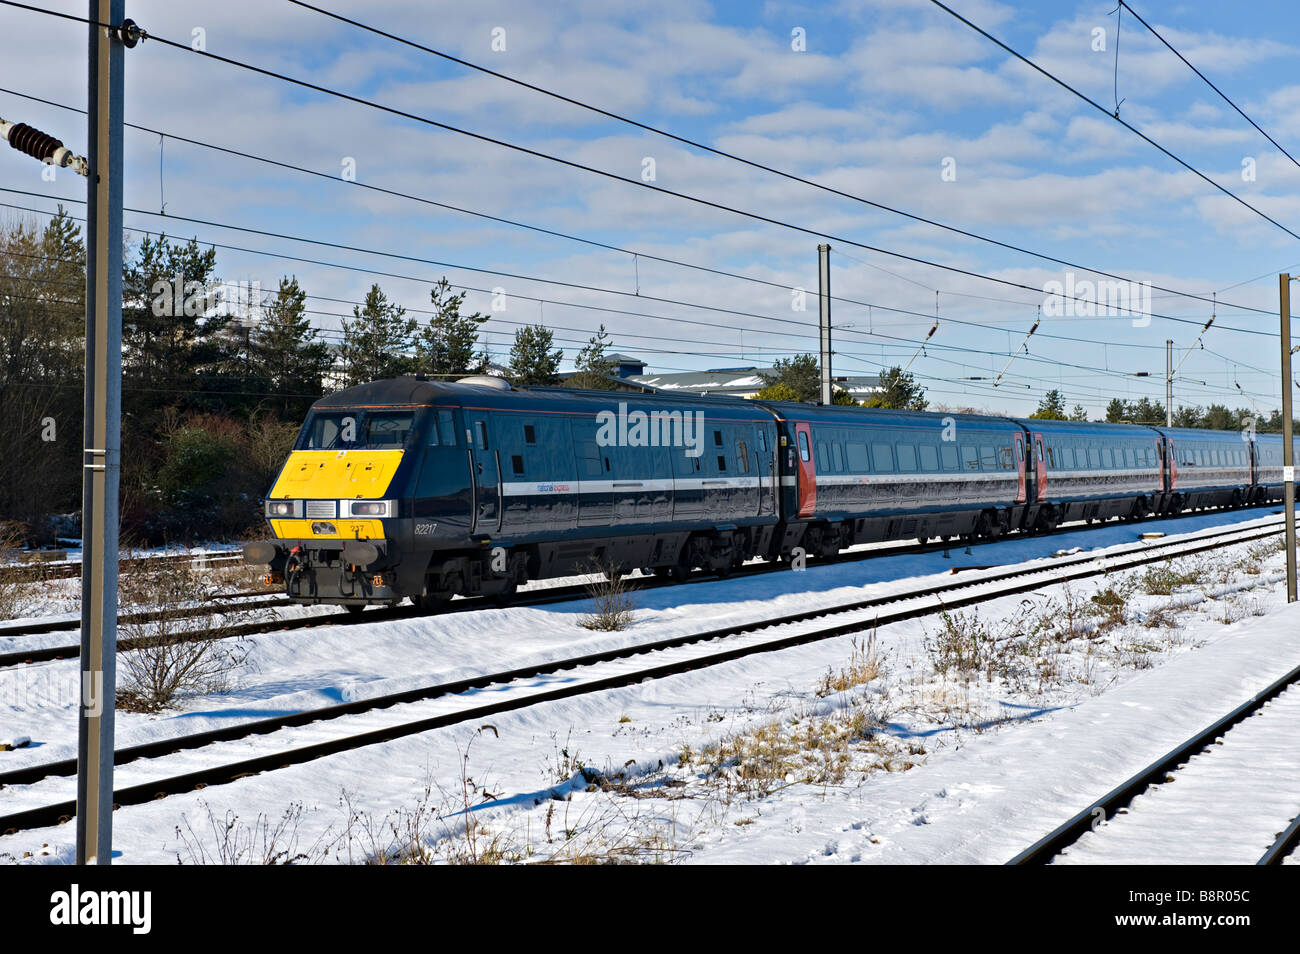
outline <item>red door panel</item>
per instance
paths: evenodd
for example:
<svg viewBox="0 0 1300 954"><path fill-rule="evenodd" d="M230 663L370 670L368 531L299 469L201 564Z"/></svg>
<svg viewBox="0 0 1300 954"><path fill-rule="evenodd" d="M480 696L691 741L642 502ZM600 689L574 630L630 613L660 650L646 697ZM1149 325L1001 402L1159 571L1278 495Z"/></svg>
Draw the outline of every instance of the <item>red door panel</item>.
<svg viewBox="0 0 1300 954"><path fill-rule="evenodd" d="M1025 503L1027 494L1026 487L1026 462L1024 448L1024 439L1022 434L1015 434L1015 448L1018 477L1018 487L1016 503Z"/></svg>
<svg viewBox="0 0 1300 954"><path fill-rule="evenodd" d="M1037 500L1042 501L1046 500L1047 484L1047 468L1043 440L1041 434L1032 431L1036 472L1037 492Z"/></svg>
<svg viewBox="0 0 1300 954"><path fill-rule="evenodd" d="M815 511L817 493L815 463L812 447L810 424L798 421L795 425L799 472L798 489L798 517L811 517Z"/></svg>

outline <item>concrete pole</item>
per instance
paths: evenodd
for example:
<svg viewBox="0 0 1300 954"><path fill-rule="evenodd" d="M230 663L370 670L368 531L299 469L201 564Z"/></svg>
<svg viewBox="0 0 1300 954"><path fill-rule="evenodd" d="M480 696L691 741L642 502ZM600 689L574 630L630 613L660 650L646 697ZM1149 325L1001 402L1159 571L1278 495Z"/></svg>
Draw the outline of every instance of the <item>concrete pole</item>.
<svg viewBox="0 0 1300 954"><path fill-rule="evenodd" d="M122 266L123 45L119 37L95 23L123 24L125 0L89 0L89 40L87 266L82 534L81 669L82 691L79 712L78 769L76 823L76 862L82 865L111 863L117 610L118 504L120 470Z"/></svg>
<svg viewBox="0 0 1300 954"><path fill-rule="evenodd" d="M1173 427L1173 364L1172 360L1173 354L1173 340L1167 340L1166 404L1166 427Z"/></svg>
<svg viewBox="0 0 1300 954"><path fill-rule="evenodd" d="M832 384L831 309L829 259L830 246L826 244L819 244L819 312L820 336L821 404L830 405L833 399Z"/></svg>
<svg viewBox="0 0 1300 954"><path fill-rule="evenodd" d="M1279 275L1283 440L1283 462L1285 533L1288 602L1295 602L1297 597L1296 534L1295 511L1294 459L1292 412L1292 391L1289 290L1291 275L1284 273Z"/></svg>

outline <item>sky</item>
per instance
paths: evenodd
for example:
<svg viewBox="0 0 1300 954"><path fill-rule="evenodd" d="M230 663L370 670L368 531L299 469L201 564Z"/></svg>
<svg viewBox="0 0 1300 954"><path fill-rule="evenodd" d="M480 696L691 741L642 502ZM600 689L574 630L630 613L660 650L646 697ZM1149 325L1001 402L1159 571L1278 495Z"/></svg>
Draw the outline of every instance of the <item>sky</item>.
<svg viewBox="0 0 1300 954"><path fill-rule="evenodd" d="M1124 10L1116 39L1115 3L952 1L952 8L1106 108L1098 112L926 0L779 3L427 2L319 0L319 5L379 29L603 109L858 197L1085 267L1078 270L998 247L709 153L278 0L131 0L126 13L150 33L390 107L404 117L150 41L126 52L126 121L166 133L126 132L125 225L137 243L146 230L218 245L218 275L271 288L293 273L308 293L313 322L332 336L373 282L419 318L439 277L468 292L467 306L490 314L484 341L503 359L518 326L539 321L554 329L567 366L601 323L617 349L661 372L746 366L817 349L817 244L829 243L836 375L909 365L935 406L1027 414L1052 387L1097 418L1112 397L1164 399L1165 340L1175 341L1175 404L1280 407L1277 273L1300 270L1300 241L1188 171L1110 117L1118 97L1120 118L1285 227L1300 233L1300 170ZM1288 151L1300 157L1300 83L1293 78L1300 12L1283 2L1241 5L1143 0L1132 7ZM0 60L0 118L31 123L84 153L85 117L13 93L85 109L85 25L0 5L0 34L15 39ZM1047 282L1097 279L1086 267L1210 298L1219 304L1153 290L1150 317L1045 314L1033 337ZM5 148L0 168L0 216L47 215L61 200L81 216L86 183L67 169L49 183L33 160ZM441 124L604 171L604 176L432 125ZM182 137L314 170L315 176L169 138ZM51 0L45 8L85 16L86 3ZM750 216L671 195L679 192Z"/></svg>

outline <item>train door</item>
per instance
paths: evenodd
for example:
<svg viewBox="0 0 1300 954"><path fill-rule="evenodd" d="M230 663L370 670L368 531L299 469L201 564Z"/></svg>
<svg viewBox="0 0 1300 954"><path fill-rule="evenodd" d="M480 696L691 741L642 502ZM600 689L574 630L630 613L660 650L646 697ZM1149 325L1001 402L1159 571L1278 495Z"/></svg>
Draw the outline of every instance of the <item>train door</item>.
<svg viewBox="0 0 1300 954"><path fill-rule="evenodd" d="M1048 482L1046 457L1043 439L1041 434L1037 432L1031 432L1035 480L1035 500L1040 501L1046 500L1047 486Z"/></svg>
<svg viewBox="0 0 1300 954"><path fill-rule="evenodd" d="M1176 488L1178 471L1175 443L1172 438L1165 436L1163 444L1162 469L1165 494L1172 494Z"/></svg>
<svg viewBox="0 0 1300 954"><path fill-rule="evenodd" d="M776 510L776 475L778 471L775 453L775 432L761 423L754 431L755 444L751 449L751 454L754 460L754 474L758 482L758 516L774 514Z"/></svg>
<svg viewBox="0 0 1300 954"><path fill-rule="evenodd" d="M597 427L594 422L582 421L573 423L574 446L577 459L579 511L578 526L605 526L611 523L613 515L613 479L610 469L609 449L599 446L596 439Z"/></svg>
<svg viewBox="0 0 1300 954"><path fill-rule="evenodd" d="M1022 504L1027 501L1029 492L1035 489L1033 485L1036 484L1036 471L1030 477L1026 462L1024 433L1020 432L1014 435L1014 446L1015 460L1018 476L1018 486L1016 503Z"/></svg>
<svg viewBox="0 0 1300 954"><path fill-rule="evenodd" d="M815 513L817 498L816 468L812 448L812 438L809 422L795 422L796 448L798 467L798 505L797 516L802 517L810 517Z"/></svg>
<svg viewBox="0 0 1300 954"><path fill-rule="evenodd" d="M488 417L484 414L467 412L469 451L473 471L475 502L473 532L498 532L501 527L501 475L499 453L491 444Z"/></svg>

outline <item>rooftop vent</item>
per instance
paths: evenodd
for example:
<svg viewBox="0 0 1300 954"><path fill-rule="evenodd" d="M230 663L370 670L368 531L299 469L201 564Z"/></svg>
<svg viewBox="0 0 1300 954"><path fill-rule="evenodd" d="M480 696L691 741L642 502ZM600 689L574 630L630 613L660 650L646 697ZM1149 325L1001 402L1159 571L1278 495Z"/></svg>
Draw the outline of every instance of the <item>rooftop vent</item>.
<svg viewBox="0 0 1300 954"><path fill-rule="evenodd" d="M492 388L502 390L510 390L511 386L508 381L503 378L491 375L473 375L458 379L455 383Z"/></svg>

